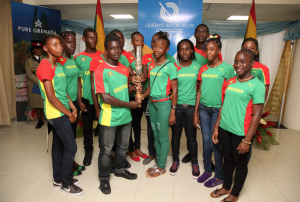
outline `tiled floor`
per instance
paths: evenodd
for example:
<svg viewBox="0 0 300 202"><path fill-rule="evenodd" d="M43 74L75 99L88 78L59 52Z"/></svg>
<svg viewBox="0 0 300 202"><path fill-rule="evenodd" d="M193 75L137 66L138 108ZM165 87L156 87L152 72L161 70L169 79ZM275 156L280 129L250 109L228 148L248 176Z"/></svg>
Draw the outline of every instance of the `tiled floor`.
<svg viewBox="0 0 300 202"><path fill-rule="evenodd" d="M124 202L160 202L176 202L187 201L216 202L221 200L210 198L209 193L214 189L209 189L198 183L191 176L191 164L181 164L177 176L166 175L153 179L146 178L144 172L149 166L145 166L140 162L134 162L128 157L129 162L133 165L130 171L138 174L138 180L129 181L122 178L117 178L111 175L111 181L112 193L109 195L103 195L98 188L99 184L97 166L97 160L99 151L98 144L98 139L94 137L94 152L91 166L87 167L82 176L77 177L80 181L79 186L84 189L84 194L78 197L69 195L59 190L52 187L52 177L51 154L46 152L46 126L36 131L35 127L36 121L28 123L14 121L11 126L0 126L0 201L29 202L65 202L70 201L91 202L95 201ZM269 201L276 202L286 201L295 202L300 201L298 192L300 188L300 131L286 130L282 129L277 131L277 138L281 145L280 146L272 147L271 151L265 152L257 150L253 150L253 154L249 166L248 177L240 196L240 202L265 202ZM76 156L76 161L82 163L84 154L83 143L83 139L77 139L78 149ZM142 134L142 150L147 153L147 141L145 120L143 117ZM201 134L198 130L199 160L201 172L203 172L202 145ZM181 141L180 155L181 159L187 152L186 143L186 139L183 134ZM170 150L167 163L167 168L170 167L172 159ZM50 143L52 139L52 135L50 135Z"/></svg>

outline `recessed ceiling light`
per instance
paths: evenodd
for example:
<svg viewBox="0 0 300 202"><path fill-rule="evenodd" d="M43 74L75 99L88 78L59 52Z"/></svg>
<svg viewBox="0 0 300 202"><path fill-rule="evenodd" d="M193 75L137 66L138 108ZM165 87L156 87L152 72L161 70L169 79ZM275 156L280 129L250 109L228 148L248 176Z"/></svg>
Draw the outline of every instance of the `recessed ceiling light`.
<svg viewBox="0 0 300 202"><path fill-rule="evenodd" d="M119 14L115 15L109 15L112 17L116 19L134 19L134 17L132 15L128 14Z"/></svg>
<svg viewBox="0 0 300 202"><path fill-rule="evenodd" d="M226 19L229 20L248 20L249 16L235 16L233 15L228 18Z"/></svg>

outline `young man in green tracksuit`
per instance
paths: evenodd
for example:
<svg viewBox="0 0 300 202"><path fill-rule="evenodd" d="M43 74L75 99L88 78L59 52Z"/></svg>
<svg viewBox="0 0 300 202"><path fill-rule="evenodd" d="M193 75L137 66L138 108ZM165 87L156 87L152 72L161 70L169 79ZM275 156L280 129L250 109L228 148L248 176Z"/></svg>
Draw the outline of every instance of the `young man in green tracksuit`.
<svg viewBox="0 0 300 202"><path fill-rule="evenodd" d="M166 173L165 166L169 149L169 138L168 134L169 126L174 125L176 121L175 117L175 113L177 102L177 69L174 64L170 60L166 58L166 53L169 49L170 42L166 34L157 38L155 44L153 48L154 52L155 61L149 64L148 78L151 80L143 96L146 97L150 94L149 109L150 120L154 135L156 151L157 163L154 167L150 168L146 171L146 177L154 178ZM171 90L172 92L172 98L170 98Z"/></svg>

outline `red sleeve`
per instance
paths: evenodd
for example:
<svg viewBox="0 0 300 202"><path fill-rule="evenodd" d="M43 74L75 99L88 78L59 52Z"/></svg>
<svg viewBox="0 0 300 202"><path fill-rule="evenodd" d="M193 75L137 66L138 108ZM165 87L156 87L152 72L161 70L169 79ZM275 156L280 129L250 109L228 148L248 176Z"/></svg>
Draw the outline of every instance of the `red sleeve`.
<svg viewBox="0 0 300 202"><path fill-rule="evenodd" d="M208 65L203 65L200 69L199 71L198 78L199 81L202 81L201 74L202 76L202 73L208 69L207 66Z"/></svg>
<svg viewBox="0 0 300 202"><path fill-rule="evenodd" d="M103 72L105 68L99 67L100 68L96 68L98 69L94 71L95 88L96 93L105 93L105 87L104 83Z"/></svg>
<svg viewBox="0 0 300 202"><path fill-rule="evenodd" d="M267 66L263 65L262 64L263 68L262 68L265 79L265 85L270 85L270 81L269 68Z"/></svg>
<svg viewBox="0 0 300 202"><path fill-rule="evenodd" d="M224 102L225 94L225 92L228 86L228 84L224 78L224 80L222 88L222 104Z"/></svg>
<svg viewBox="0 0 300 202"><path fill-rule="evenodd" d="M50 81L54 78L55 74L55 71L56 67L50 63L50 62L45 59L43 59L39 65L39 67L38 67L36 75L38 79L42 82L45 80L50 80Z"/></svg>
<svg viewBox="0 0 300 202"><path fill-rule="evenodd" d="M98 57L94 57L91 61L90 63L90 67L89 71L92 72L94 72L99 65L100 63L98 61Z"/></svg>
<svg viewBox="0 0 300 202"><path fill-rule="evenodd" d="M219 55L220 56L218 56L221 61L223 61L221 52Z"/></svg>

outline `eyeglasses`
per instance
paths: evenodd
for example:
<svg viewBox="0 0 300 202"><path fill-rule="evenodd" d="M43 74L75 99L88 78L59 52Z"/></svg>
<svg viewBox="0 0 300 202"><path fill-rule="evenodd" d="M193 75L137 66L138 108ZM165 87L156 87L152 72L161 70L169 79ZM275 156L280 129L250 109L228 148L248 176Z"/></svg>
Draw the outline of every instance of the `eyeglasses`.
<svg viewBox="0 0 300 202"><path fill-rule="evenodd" d="M77 34L73 31L63 31L61 34L61 35L63 38L70 34L74 35L75 37L76 35Z"/></svg>

